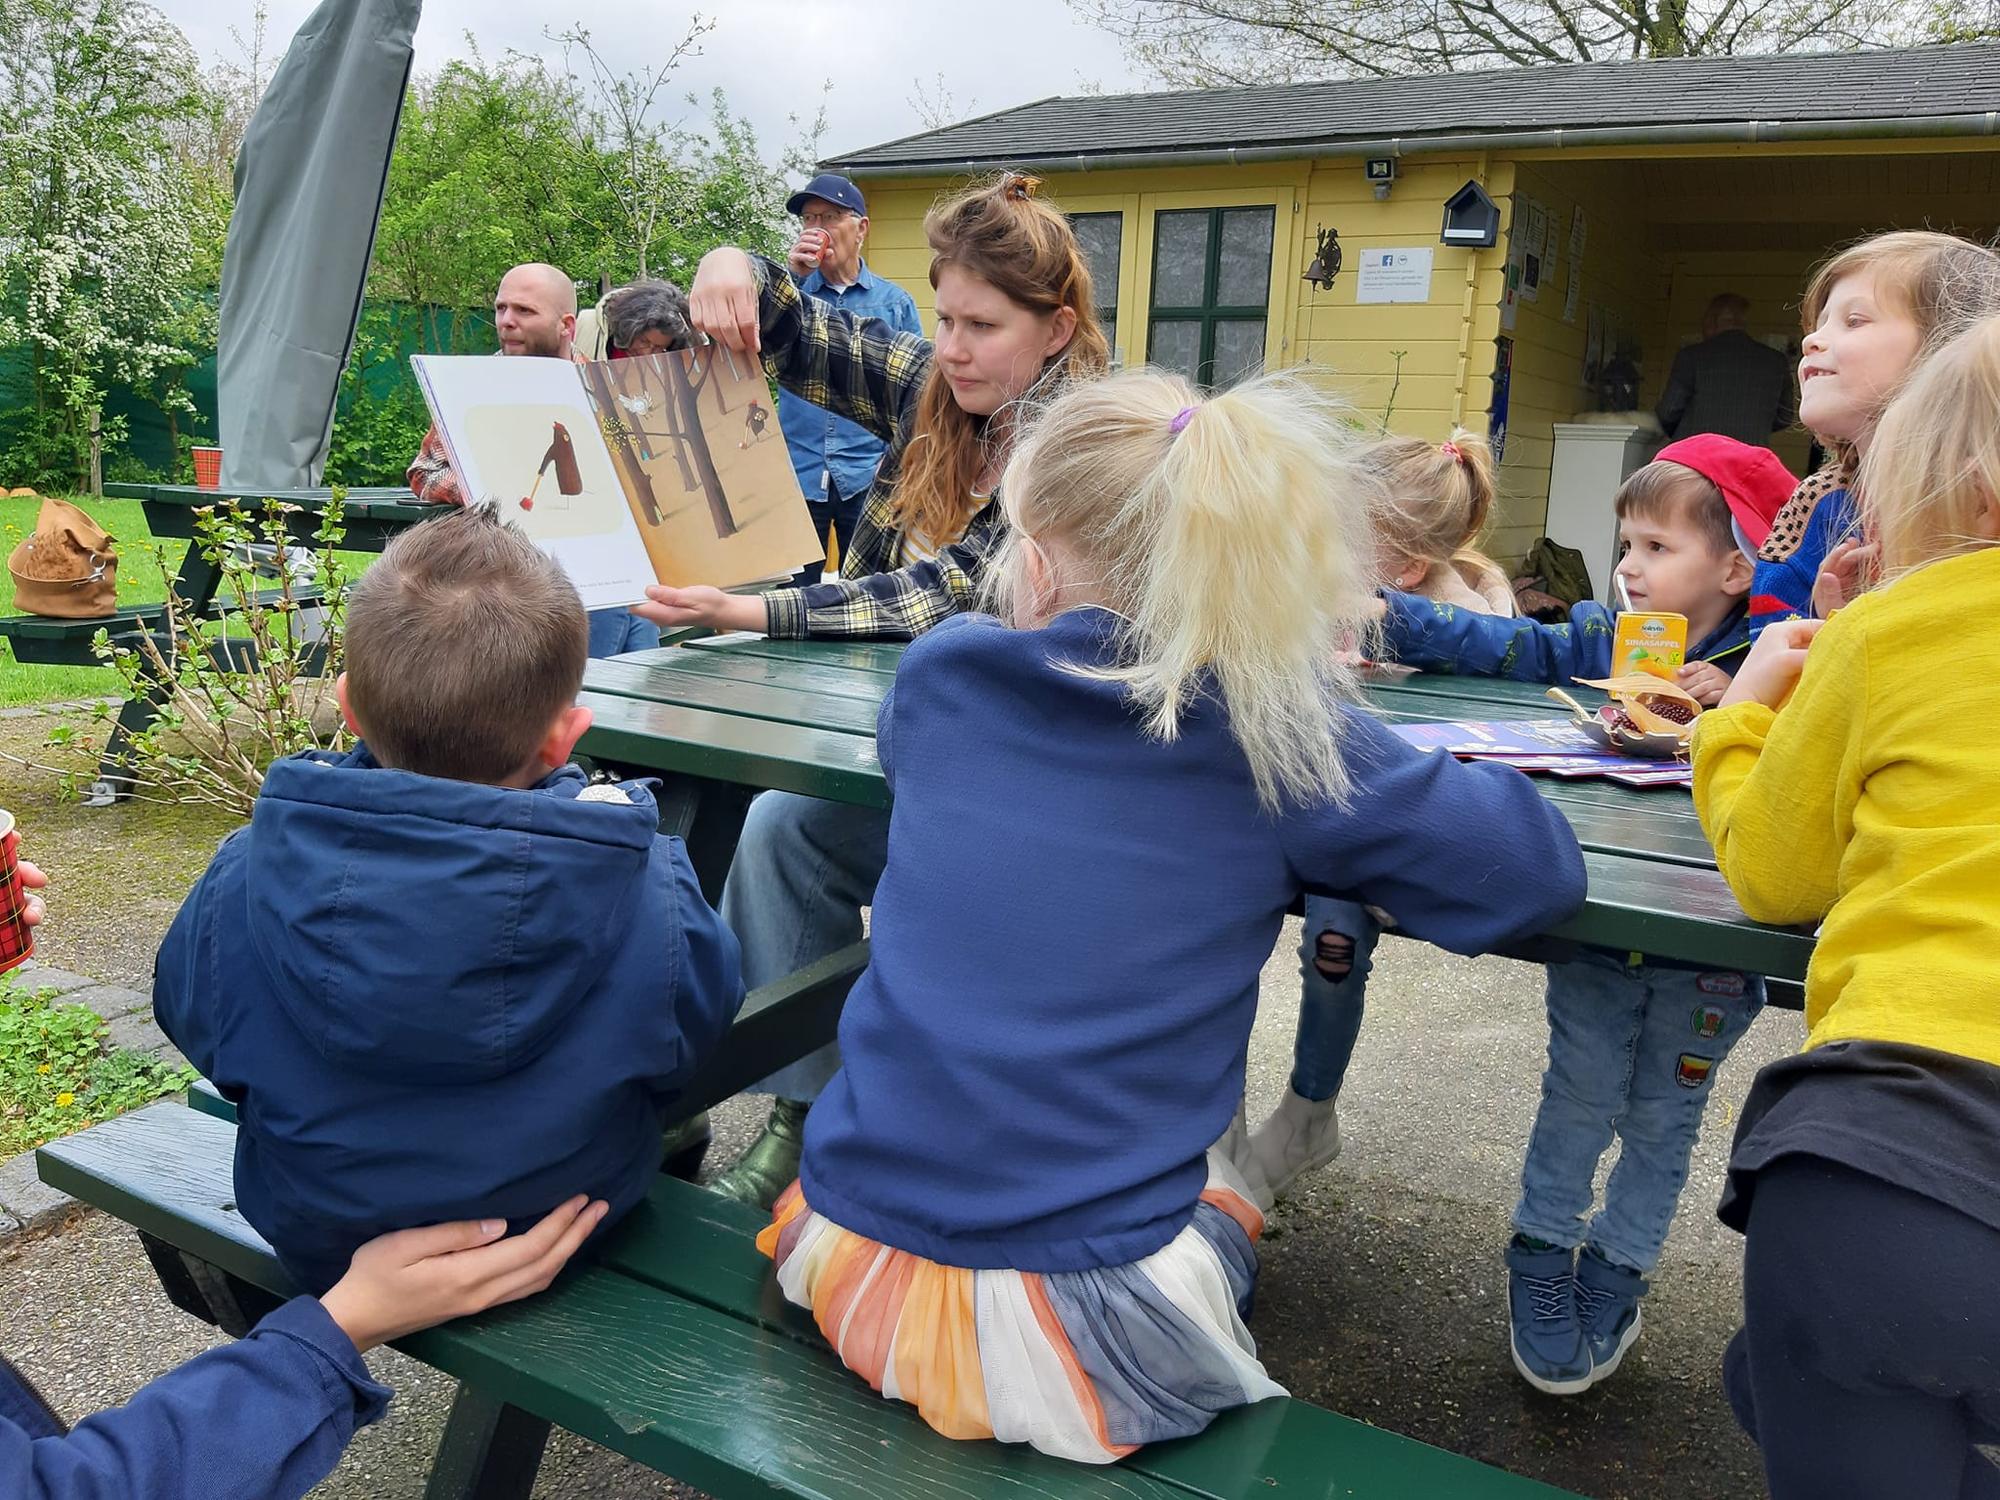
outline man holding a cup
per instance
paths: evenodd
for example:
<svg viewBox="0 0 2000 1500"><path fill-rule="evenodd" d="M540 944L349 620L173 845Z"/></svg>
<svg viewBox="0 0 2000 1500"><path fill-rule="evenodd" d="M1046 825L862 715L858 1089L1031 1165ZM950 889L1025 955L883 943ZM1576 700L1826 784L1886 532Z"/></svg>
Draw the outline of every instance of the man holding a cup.
<svg viewBox="0 0 2000 1500"><path fill-rule="evenodd" d="M821 173L787 201L787 209L801 218L802 228L786 259L801 292L858 318L877 318L896 331L919 335L923 331L910 293L870 272L862 257L868 226L864 196L852 181L834 173ZM836 534L844 551L849 544L865 497L886 444L864 428L788 392L779 393L779 417L794 467L823 543ZM818 580L822 565L813 562L793 579L800 585Z"/></svg>

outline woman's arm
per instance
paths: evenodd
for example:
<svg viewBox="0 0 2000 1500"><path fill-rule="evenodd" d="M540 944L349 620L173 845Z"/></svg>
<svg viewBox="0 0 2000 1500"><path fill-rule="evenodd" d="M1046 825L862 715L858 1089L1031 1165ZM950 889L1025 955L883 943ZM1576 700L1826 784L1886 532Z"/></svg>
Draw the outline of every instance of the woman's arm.
<svg viewBox="0 0 2000 1500"><path fill-rule="evenodd" d="M786 389L893 442L911 421L932 360L932 344L918 336L898 333L880 319L858 318L804 294L776 262L724 247L704 256L689 292L690 323L735 351L761 355L766 370Z"/></svg>

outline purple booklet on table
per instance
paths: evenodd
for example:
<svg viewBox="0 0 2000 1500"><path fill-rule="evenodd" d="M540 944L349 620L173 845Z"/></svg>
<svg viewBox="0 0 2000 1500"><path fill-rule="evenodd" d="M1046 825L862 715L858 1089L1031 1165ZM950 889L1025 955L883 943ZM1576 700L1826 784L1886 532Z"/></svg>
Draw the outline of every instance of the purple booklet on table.
<svg viewBox="0 0 2000 1500"><path fill-rule="evenodd" d="M1422 750L1444 750L1454 755L1476 757L1602 755L1607 752L1571 718L1553 718L1510 721L1453 721L1391 725L1391 732Z"/></svg>
<svg viewBox="0 0 2000 1500"><path fill-rule="evenodd" d="M1571 719L1510 721L1458 721L1392 725L1391 732L1423 751L1443 751L1462 759L1488 760L1511 765L1525 772L1551 774L1566 778L1603 778L1634 787L1691 785L1691 771L1685 762L1645 760L1606 750Z"/></svg>

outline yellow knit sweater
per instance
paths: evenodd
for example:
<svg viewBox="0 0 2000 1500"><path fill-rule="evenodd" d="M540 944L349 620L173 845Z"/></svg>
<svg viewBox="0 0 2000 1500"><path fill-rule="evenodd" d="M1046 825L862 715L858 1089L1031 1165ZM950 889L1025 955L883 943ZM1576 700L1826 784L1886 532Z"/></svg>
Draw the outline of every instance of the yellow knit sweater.
<svg viewBox="0 0 2000 1500"><path fill-rule="evenodd" d="M2000 550L1987 550L1934 563L1840 612L1816 637L1796 692L1781 712L1745 703L1701 715L1693 740L1694 798L1724 875L1748 916L1774 924L1826 920L1807 977L1808 1048L1833 1040L1865 1039L1913 1044L2000 1064L2000 764Z"/></svg>

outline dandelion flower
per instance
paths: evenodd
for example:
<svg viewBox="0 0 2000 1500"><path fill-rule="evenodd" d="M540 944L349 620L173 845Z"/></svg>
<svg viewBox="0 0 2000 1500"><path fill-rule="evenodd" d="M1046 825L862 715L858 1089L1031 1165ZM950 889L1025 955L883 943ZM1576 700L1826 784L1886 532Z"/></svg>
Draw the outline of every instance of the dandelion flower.
<svg viewBox="0 0 2000 1500"><path fill-rule="evenodd" d="M62 1091L56 1097L56 1103L59 1108L70 1108L75 1102L75 1095L68 1091Z"/></svg>

